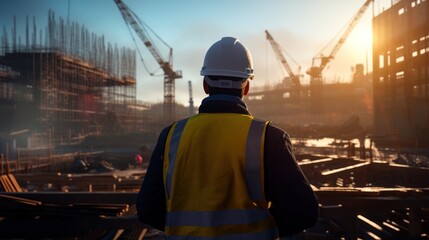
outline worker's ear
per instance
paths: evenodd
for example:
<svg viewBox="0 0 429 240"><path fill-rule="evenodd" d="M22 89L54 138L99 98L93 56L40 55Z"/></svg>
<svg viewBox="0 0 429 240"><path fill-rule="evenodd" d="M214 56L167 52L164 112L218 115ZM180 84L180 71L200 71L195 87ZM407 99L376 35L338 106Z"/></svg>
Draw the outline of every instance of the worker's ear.
<svg viewBox="0 0 429 240"><path fill-rule="evenodd" d="M207 83L203 78L203 82L204 92L207 94L209 94L209 88Z"/></svg>
<svg viewBox="0 0 429 240"><path fill-rule="evenodd" d="M243 96L246 96L248 94L250 86L250 81L248 80L244 89Z"/></svg>

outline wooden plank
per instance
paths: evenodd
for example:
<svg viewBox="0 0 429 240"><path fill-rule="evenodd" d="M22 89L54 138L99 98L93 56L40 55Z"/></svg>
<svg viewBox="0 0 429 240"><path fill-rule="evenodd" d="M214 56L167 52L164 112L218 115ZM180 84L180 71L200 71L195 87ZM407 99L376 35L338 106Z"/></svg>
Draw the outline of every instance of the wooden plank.
<svg viewBox="0 0 429 240"><path fill-rule="evenodd" d="M333 161L333 158L321 158L323 159L311 160L304 159L298 162L298 165L304 165L313 164L326 162Z"/></svg>
<svg viewBox="0 0 429 240"><path fill-rule="evenodd" d="M10 174L6 175L9 180L10 181L12 185L14 190L13 192L23 192L22 189L18 183L16 179L13 174Z"/></svg>
<svg viewBox="0 0 429 240"><path fill-rule="evenodd" d="M349 166L341 168L333 169L334 170L323 171L321 174L325 176L326 175L334 174L340 172L353 169L356 168L362 167L370 164L370 162L365 162L361 163L354 165Z"/></svg>
<svg viewBox="0 0 429 240"><path fill-rule="evenodd" d="M2 175L1 177L0 175L0 181L2 185L6 192L14 192L10 182L6 175Z"/></svg>
<svg viewBox="0 0 429 240"><path fill-rule="evenodd" d="M0 194L0 199L2 199L8 201L12 201L17 203L29 205L36 206L41 205L41 202L39 201L34 200L26 198L19 197L7 194Z"/></svg>
<svg viewBox="0 0 429 240"><path fill-rule="evenodd" d="M24 238L28 239L41 238L57 239L74 238L77 236L87 236L95 231L99 234L94 235L91 239L100 239L109 231L116 229L141 229L149 227L138 221L137 216L125 217L102 217L94 216L61 217L58 214L52 217L36 219L30 218L9 218L3 219L0 225L1 238Z"/></svg>
<svg viewBox="0 0 429 240"><path fill-rule="evenodd" d="M14 196L33 200L40 201L46 204L65 204L88 203L118 204L128 204L130 205L135 203L137 196L138 192L98 192L94 193L84 192L28 192L23 192L21 193L2 193L5 195Z"/></svg>

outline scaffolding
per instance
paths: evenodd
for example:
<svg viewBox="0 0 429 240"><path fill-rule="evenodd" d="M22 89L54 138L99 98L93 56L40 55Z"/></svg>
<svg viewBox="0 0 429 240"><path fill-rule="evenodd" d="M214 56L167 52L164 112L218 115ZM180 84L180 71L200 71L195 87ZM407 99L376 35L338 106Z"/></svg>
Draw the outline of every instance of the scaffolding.
<svg viewBox="0 0 429 240"><path fill-rule="evenodd" d="M135 130L137 118L136 107L136 54L134 50L107 43L104 37L90 32L85 27L75 22L64 21L61 17L57 19L53 11L49 11L48 24L44 31L37 28L35 17L30 28L28 16L26 20L25 43L21 43L21 37L17 36L16 17L10 38L4 25L0 45L0 66L4 69L9 69L20 74L12 76L4 74L0 75L0 104L2 113L0 117L1 126L0 132L6 133L23 129L29 129L33 131L33 139L36 134L44 135L39 139L45 139L50 145L54 141L64 143L79 139L85 136L103 133L127 133Z"/></svg>

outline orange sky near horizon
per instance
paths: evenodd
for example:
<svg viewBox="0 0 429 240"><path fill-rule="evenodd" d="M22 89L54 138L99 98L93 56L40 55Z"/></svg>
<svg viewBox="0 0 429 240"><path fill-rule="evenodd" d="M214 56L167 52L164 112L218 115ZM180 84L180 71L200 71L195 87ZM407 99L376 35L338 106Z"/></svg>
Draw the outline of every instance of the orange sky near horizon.
<svg viewBox="0 0 429 240"><path fill-rule="evenodd" d="M205 96L202 87L202 78L199 74L206 50L216 41L225 36L235 36L251 50L254 59L255 79L252 83L253 86L272 85L280 82L286 75L267 40L264 31L268 30L282 47L301 67L301 74L304 74L303 85L309 82L309 76L305 73L312 63L312 59L323 49L322 53L328 55L335 43L334 37L339 35L366 0L299 0L271 0L262 3L256 0L236 0L202 1L196 0L174 1L165 0L148 2L142 1L123 0L151 29L173 48L174 69L183 71L183 78L176 81L176 101L187 106L189 101L188 81L192 81L194 102L197 106ZM37 21L38 28L46 28L48 10L52 9L59 16L86 26L91 31L104 36L108 42L116 43L120 46L136 47L118 9L113 0L94 0L90 1L80 0L6 0L0 2L1 25L9 31L13 25L13 16L17 18L17 30L23 32L25 28L25 18L35 16ZM372 71L371 24L372 15L379 13L390 6L392 0L374 0L374 4L369 6L362 18L353 30L335 57L323 72L326 82L337 81L348 82L352 73L350 68L359 63L368 65L368 70ZM137 98L143 101L154 103L163 101L163 80L162 73L151 55L134 34L145 61L156 76L150 76L142 66L141 62L137 59ZM290 65L296 72L299 66L287 57ZM167 55L166 48L160 48L163 54Z"/></svg>

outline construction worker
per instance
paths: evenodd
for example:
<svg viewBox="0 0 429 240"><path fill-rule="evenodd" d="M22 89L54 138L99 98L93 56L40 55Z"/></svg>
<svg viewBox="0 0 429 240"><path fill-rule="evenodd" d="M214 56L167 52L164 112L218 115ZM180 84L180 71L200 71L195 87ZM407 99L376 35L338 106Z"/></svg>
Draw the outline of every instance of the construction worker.
<svg viewBox="0 0 429 240"><path fill-rule="evenodd" d="M145 145L141 145L139 148L139 150L134 157L134 163L135 167L140 168L142 167L144 159L144 155L145 155L147 150L147 146Z"/></svg>
<svg viewBox="0 0 429 240"><path fill-rule="evenodd" d="M138 196L136 205L140 221L164 232L167 239L238 239L261 240L292 236L315 224L318 216L318 201L310 185L296 162L288 134L267 121L257 120L249 112L242 98L249 91L250 81L254 77L251 53L237 38L225 37L210 47L206 54L201 72L205 92L210 95L203 100L197 115L176 122L162 131L152 155L147 172Z"/></svg>

